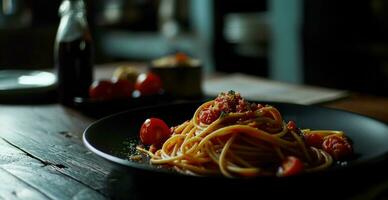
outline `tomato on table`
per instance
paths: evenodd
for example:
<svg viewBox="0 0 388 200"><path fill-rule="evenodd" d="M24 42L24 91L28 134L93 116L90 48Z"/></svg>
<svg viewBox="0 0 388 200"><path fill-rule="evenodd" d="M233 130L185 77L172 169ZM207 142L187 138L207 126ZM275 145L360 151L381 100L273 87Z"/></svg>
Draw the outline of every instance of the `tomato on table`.
<svg viewBox="0 0 388 200"><path fill-rule="evenodd" d="M94 81L92 85L90 86L89 90L89 94L90 98L96 99L109 100L114 98L114 91L113 87L114 87L112 82L108 80L101 80L99 81Z"/></svg>
<svg viewBox="0 0 388 200"><path fill-rule="evenodd" d="M167 125L163 120L156 118L150 118L145 120L145 121L142 125L140 131L140 139L143 144L148 145L154 145L158 146L162 144L171 134L170 128Z"/></svg>
<svg viewBox="0 0 388 200"><path fill-rule="evenodd" d="M296 175L300 173L304 170L304 166L302 161L298 158L294 156L287 156L285 160L282 163L281 167L280 167L278 172L280 176L289 176Z"/></svg>
<svg viewBox="0 0 388 200"><path fill-rule="evenodd" d="M116 98L127 98L132 96L132 92L134 91L134 87L133 83L132 83L128 80L122 79L120 79L113 83L113 96Z"/></svg>
<svg viewBox="0 0 388 200"><path fill-rule="evenodd" d="M153 73L149 72L147 73L143 73L139 75L136 81L135 85L135 89L139 91L141 94L142 95L149 95L156 94L160 92L162 88L162 82L160 78L160 77Z"/></svg>
<svg viewBox="0 0 388 200"><path fill-rule="evenodd" d="M121 80L121 79L114 82L113 82L109 80L102 80L93 82L89 89L89 94L90 98L94 99L107 100L131 97L134 90L134 86L130 81L126 80Z"/></svg>

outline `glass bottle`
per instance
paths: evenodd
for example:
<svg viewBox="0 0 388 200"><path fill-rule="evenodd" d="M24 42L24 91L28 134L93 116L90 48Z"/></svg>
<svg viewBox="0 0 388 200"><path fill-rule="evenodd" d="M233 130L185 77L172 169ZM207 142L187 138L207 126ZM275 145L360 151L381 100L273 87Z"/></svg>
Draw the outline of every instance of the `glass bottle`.
<svg viewBox="0 0 388 200"><path fill-rule="evenodd" d="M57 71L58 83L58 92L59 102L66 105L71 105L75 97L87 97L89 87L93 80L93 57L92 40L87 21L86 16L85 3L81 0L63 0L59 8L59 13L61 18L56 37L54 53L55 57L55 66Z"/></svg>

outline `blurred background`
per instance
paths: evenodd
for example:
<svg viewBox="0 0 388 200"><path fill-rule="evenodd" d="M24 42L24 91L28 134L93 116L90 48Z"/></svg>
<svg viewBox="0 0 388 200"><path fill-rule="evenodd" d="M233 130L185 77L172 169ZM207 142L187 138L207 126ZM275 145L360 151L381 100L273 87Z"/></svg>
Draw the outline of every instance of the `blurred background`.
<svg viewBox="0 0 388 200"><path fill-rule="evenodd" d="M226 0L86 0L88 19L95 45L95 64L120 61L148 61L176 51L182 51L199 58L204 62L205 73L219 71L228 73L239 72L288 82L315 85L356 91L388 97L388 2L383 0L348 1L320 0L311 1L303 0L284 1L280 0L266 0L253 2ZM58 9L60 1L29 0L0 0L0 69L33 69L53 67L53 50L55 37L59 22Z"/></svg>

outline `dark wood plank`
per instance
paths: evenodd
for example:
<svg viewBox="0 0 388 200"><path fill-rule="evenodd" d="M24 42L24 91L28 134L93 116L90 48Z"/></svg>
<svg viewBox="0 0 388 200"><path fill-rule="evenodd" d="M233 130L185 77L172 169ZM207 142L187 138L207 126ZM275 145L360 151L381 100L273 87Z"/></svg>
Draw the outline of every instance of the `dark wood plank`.
<svg viewBox="0 0 388 200"><path fill-rule="evenodd" d="M42 105L33 107L22 107L2 106L1 111L8 115L0 115L1 121L5 123L0 124L0 136L11 144L34 157L49 166L53 167L59 172L73 178L73 179L98 191L107 194L106 185L107 177L111 169L111 165L106 161L92 154L84 147L81 140L82 132L92 120L84 117L73 110L64 108L58 105Z"/></svg>
<svg viewBox="0 0 388 200"><path fill-rule="evenodd" d="M0 189L0 199L10 199L8 200L17 199L29 199L33 200L38 199L49 199L48 197L33 188L13 175L6 171L0 167L1 186Z"/></svg>
<svg viewBox="0 0 388 200"><path fill-rule="evenodd" d="M18 151L14 148L5 142L0 138L0 174L1 180L0 195L0 199L49 199L49 197L40 192L27 183L11 173L2 168L6 165L10 165L13 163L28 159L27 155L21 151Z"/></svg>
<svg viewBox="0 0 388 200"><path fill-rule="evenodd" d="M17 149L3 140L0 139L0 175L2 182L0 189L0 197L4 197L4 199L105 199L105 196L77 181L58 172L54 166L48 165L38 160L31 157L23 151Z"/></svg>
<svg viewBox="0 0 388 200"><path fill-rule="evenodd" d="M45 166L40 163L36 162L31 162L27 163L13 163L12 165L8 165L2 166L2 168L17 177L21 179L41 192L52 199L59 199L57 200L66 199L104 199L106 198L96 191L78 182L71 178L67 177L62 174L57 172L54 167L50 166Z"/></svg>
<svg viewBox="0 0 388 200"><path fill-rule="evenodd" d="M358 113L372 117L373 117L386 123L388 123L388 109L386 109L388 106L388 98L382 97L373 96L369 95L354 94L347 98L331 102L324 104L324 106L330 107Z"/></svg>

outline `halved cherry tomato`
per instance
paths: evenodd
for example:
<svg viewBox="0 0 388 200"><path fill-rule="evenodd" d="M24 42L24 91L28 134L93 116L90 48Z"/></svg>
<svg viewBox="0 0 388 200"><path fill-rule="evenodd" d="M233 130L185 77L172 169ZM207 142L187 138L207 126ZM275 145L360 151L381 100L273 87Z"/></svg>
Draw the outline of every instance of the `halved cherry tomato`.
<svg viewBox="0 0 388 200"><path fill-rule="evenodd" d="M282 165L279 169L278 174L281 176L290 176L295 175L300 173L304 170L304 166L301 160L296 157L292 156L287 156L285 160L283 161Z"/></svg>
<svg viewBox="0 0 388 200"><path fill-rule="evenodd" d="M321 134L315 133L304 134L304 139L306 143L308 146L312 146L318 148L322 148L322 144L324 140L324 138Z"/></svg>
<svg viewBox="0 0 388 200"><path fill-rule="evenodd" d="M161 79L157 75L150 72L146 73L143 73L139 75L136 81L135 85L135 89L139 91L141 95L150 95L155 94L160 92L162 88L162 84Z"/></svg>
<svg viewBox="0 0 388 200"><path fill-rule="evenodd" d="M150 118L146 120L145 121L141 127L140 132L140 139L143 144L148 145L154 145L158 146L168 139L168 138L171 134L170 129L163 120L156 118Z"/></svg>
<svg viewBox="0 0 388 200"><path fill-rule="evenodd" d="M99 81L94 81L92 85L90 86L89 90L89 94L90 98L96 99L100 99L107 100L114 98L113 91L113 84L111 81L107 80L101 80Z"/></svg>
<svg viewBox="0 0 388 200"><path fill-rule="evenodd" d="M113 94L115 98L124 98L131 97L134 89L134 84L129 81L124 79L120 79L113 83Z"/></svg>
<svg viewBox="0 0 388 200"><path fill-rule="evenodd" d="M296 130L297 128L297 126L295 122L293 121L289 121L287 124L287 129L292 130Z"/></svg>
<svg viewBox="0 0 388 200"><path fill-rule="evenodd" d="M338 160L347 156L351 154L353 150L352 151L352 147L346 138L340 136L334 135L330 135L325 138L322 145L324 150L334 157L335 160Z"/></svg>

